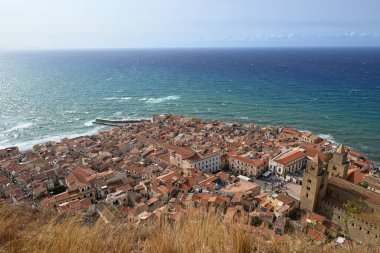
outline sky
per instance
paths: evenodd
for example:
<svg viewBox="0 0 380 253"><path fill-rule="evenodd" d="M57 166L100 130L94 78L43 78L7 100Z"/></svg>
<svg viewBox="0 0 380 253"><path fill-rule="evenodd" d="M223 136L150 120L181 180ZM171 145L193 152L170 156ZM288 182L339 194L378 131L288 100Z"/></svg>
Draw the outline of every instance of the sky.
<svg viewBox="0 0 380 253"><path fill-rule="evenodd" d="M98 48L145 48L198 47L315 47L380 46L380 0L138 0L132 1L126 0L0 0L0 50L17 49L53 49Z"/></svg>

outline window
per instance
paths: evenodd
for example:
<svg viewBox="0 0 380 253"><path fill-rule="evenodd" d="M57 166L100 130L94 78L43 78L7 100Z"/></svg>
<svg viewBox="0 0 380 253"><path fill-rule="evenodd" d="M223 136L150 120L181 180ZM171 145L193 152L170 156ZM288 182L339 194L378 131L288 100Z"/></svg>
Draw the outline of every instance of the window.
<svg viewBox="0 0 380 253"><path fill-rule="evenodd" d="M307 190L310 190L310 188L311 187L307 186Z"/></svg>
<svg viewBox="0 0 380 253"><path fill-rule="evenodd" d="M308 195L310 194L306 193L306 197L310 196Z"/></svg>
<svg viewBox="0 0 380 253"><path fill-rule="evenodd" d="M308 179L307 182L310 183L311 183L311 179Z"/></svg>

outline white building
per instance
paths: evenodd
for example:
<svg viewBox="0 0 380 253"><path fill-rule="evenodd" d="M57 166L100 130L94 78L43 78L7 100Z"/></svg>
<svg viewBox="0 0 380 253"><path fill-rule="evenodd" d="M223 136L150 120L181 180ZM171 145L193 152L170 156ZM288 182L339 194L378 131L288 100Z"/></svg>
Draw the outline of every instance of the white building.
<svg viewBox="0 0 380 253"><path fill-rule="evenodd" d="M273 158L269 160L269 170L275 173L279 176L285 176L285 174L297 172L299 171L306 166L307 162L307 158L305 153L299 149L294 149L282 153Z"/></svg>
<svg viewBox="0 0 380 253"><path fill-rule="evenodd" d="M203 154L201 154L190 149L179 147L173 145L167 146L167 147L170 152L170 163L177 166L185 169L188 168L198 168L206 172L211 173L219 171L221 166L221 159L222 151L220 150Z"/></svg>

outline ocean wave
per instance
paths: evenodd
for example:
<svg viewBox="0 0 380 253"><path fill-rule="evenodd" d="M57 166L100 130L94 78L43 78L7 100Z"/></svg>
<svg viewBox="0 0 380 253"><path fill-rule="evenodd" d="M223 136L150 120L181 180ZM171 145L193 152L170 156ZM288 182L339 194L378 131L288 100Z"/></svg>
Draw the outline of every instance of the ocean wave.
<svg viewBox="0 0 380 253"><path fill-rule="evenodd" d="M59 141L65 138L73 138L81 136L92 135L96 134L101 129L105 128L105 126L98 126L88 131L82 132L78 132L74 133L72 132L64 133L60 135L45 136L41 138L31 140L23 142L15 143L13 143L7 142L11 145L7 145L7 147L12 146L18 146L21 151L23 151L31 149L34 145L38 144L42 144L47 142L50 141Z"/></svg>
<svg viewBox="0 0 380 253"><path fill-rule="evenodd" d="M91 120L89 121L84 123L85 126L92 126L93 124L93 120Z"/></svg>
<svg viewBox="0 0 380 253"><path fill-rule="evenodd" d="M10 141L7 139L3 140L0 140L0 145L4 144Z"/></svg>
<svg viewBox="0 0 380 253"><path fill-rule="evenodd" d="M105 100L129 100L133 98L131 97L109 97L105 98Z"/></svg>
<svg viewBox="0 0 380 253"><path fill-rule="evenodd" d="M74 110L68 110L66 111L65 112L65 113L70 114L76 114L76 111Z"/></svg>
<svg viewBox="0 0 380 253"><path fill-rule="evenodd" d="M160 103L171 100L176 100L180 99L180 96L176 95L170 95L172 96L168 96L159 98L150 98L146 100L146 103Z"/></svg>
<svg viewBox="0 0 380 253"><path fill-rule="evenodd" d="M140 101L145 101L149 99L145 97L137 99Z"/></svg>
<svg viewBox="0 0 380 253"><path fill-rule="evenodd" d="M26 123L20 123L17 125L2 132L3 133L5 134L10 133L12 132L21 130L26 129L34 125L32 124L34 123L28 122L24 122Z"/></svg>
<svg viewBox="0 0 380 253"><path fill-rule="evenodd" d="M318 136L320 136L322 138L327 140L336 145L338 144L332 135L328 134L318 134Z"/></svg>

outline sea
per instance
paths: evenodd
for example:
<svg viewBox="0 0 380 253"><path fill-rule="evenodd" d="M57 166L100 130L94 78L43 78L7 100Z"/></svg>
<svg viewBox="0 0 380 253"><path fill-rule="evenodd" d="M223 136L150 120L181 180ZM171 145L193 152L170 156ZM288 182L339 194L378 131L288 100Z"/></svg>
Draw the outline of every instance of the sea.
<svg viewBox="0 0 380 253"><path fill-rule="evenodd" d="M95 118L120 119L147 118L156 113L180 114L208 119L217 119L229 122L256 123L264 126L269 125L288 126L315 133L337 144L343 143L361 152L376 162L380 163L380 48L227 48L205 49L146 49L15 51L0 52L0 147L19 146L21 150L29 149L35 144L63 138L96 133L104 127L92 123Z"/></svg>

